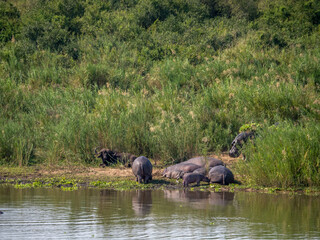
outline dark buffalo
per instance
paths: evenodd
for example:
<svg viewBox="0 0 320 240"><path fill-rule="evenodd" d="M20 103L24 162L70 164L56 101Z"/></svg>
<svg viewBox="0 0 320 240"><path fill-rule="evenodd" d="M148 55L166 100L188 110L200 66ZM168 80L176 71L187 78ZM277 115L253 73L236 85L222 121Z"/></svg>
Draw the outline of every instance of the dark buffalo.
<svg viewBox="0 0 320 240"><path fill-rule="evenodd" d="M147 158L143 156L139 156L141 157L136 158L133 163L132 165L132 169L134 176L135 174L136 180L137 182L142 183L142 181L143 179L144 183L148 183L151 179L152 181L152 165L148 158Z"/></svg>
<svg viewBox="0 0 320 240"><path fill-rule="evenodd" d="M102 159L102 164L99 165L103 167L108 166L119 162L123 164L127 167L131 167L133 162L137 157L135 155L128 153L118 153L113 151L109 149L103 148L98 153L96 148L95 150L95 154L97 155L97 157Z"/></svg>

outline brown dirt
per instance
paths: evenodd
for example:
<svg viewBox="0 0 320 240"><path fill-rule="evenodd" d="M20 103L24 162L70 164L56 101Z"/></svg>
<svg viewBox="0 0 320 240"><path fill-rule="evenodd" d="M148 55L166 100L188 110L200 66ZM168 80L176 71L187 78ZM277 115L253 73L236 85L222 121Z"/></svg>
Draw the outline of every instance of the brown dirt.
<svg viewBox="0 0 320 240"><path fill-rule="evenodd" d="M60 176L82 178L96 179L113 178L134 178L131 168L117 167L94 167L80 166L71 165L67 166L46 166L30 167L14 168L16 169L8 168L6 169L4 168L0 170L0 179L10 178L13 179L33 179L41 177L49 177ZM210 153L209 157L214 157L220 159L225 162L227 166L232 168L232 166L238 159L234 158L230 158L227 153L223 153L219 155L211 154ZM161 177L164 167L158 165L152 160L151 160L154 166L153 172L153 176L157 178ZM16 170L19 169L19 171Z"/></svg>

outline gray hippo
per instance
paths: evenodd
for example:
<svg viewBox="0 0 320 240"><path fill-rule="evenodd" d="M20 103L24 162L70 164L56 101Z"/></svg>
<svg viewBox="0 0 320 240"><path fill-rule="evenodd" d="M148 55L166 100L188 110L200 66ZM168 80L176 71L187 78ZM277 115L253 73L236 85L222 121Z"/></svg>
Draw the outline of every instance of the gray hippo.
<svg viewBox="0 0 320 240"><path fill-rule="evenodd" d="M213 167L219 165L224 165L224 164L221 160L214 158L201 156L203 157L198 157L192 158L188 160L171 166L166 168L163 172L163 177L174 178L178 178L182 177L184 173L187 173L192 172L199 168L203 167L204 168L208 168Z"/></svg>
<svg viewBox="0 0 320 240"><path fill-rule="evenodd" d="M207 169L204 167L199 167L201 168L197 168L197 169L192 172L194 173L201 174L205 176L207 173Z"/></svg>
<svg viewBox="0 0 320 240"><path fill-rule="evenodd" d="M210 157L201 156L199 157L192 158L184 162L185 163L192 163L200 166L201 167L213 167L219 165L224 165L224 163L220 160L216 158Z"/></svg>
<svg viewBox="0 0 320 240"><path fill-rule="evenodd" d="M186 172L184 172L180 170L171 170L173 171L168 171L167 173L163 175L164 177L178 179L182 178L185 173Z"/></svg>
<svg viewBox="0 0 320 240"><path fill-rule="evenodd" d="M133 162L137 157L135 155L128 153L118 153L113 151L109 149L103 148L98 152L97 151L97 147L95 150L95 153L97 157L102 159L102 164L99 165L103 167L119 162L123 164L127 167L131 167Z"/></svg>
<svg viewBox="0 0 320 240"><path fill-rule="evenodd" d="M222 185L227 185L231 183L235 183L233 172L224 166L220 165L212 168L210 170L208 174L208 176L210 180L211 183L218 183Z"/></svg>
<svg viewBox="0 0 320 240"><path fill-rule="evenodd" d="M142 183L142 181L143 179L144 183L148 183L151 179L152 181L152 165L148 158L147 158L143 156L139 156L141 157L136 158L133 163L132 165L132 169L134 176L135 174L136 180L137 182Z"/></svg>
<svg viewBox="0 0 320 240"><path fill-rule="evenodd" d="M192 163L182 162L166 168L163 172L163 176L169 178L176 178L178 179L182 177L185 173L189 173L201 167L201 166Z"/></svg>
<svg viewBox="0 0 320 240"><path fill-rule="evenodd" d="M211 181L208 178L201 174L195 173L188 173L183 176L183 186L185 187L189 187L187 186L191 183L195 183L196 181L197 185L196 183L197 187L200 183L200 181L204 181L209 183Z"/></svg>
<svg viewBox="0 0 320 240"><path fill-rule="evenodd" d="M231 146L229 153L229 156L235 158L240 156L241 152L241 150L243 146L248 140L249 139L251 139L255 138L255 131L245 131L247 132L242 132L236 136L236 138L232 141Z"/></svg>

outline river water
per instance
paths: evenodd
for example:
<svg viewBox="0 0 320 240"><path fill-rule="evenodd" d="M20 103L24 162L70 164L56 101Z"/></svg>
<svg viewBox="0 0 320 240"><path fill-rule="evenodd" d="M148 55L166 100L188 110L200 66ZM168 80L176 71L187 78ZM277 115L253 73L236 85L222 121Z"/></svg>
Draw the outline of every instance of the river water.
<svg viewBox="0 0 320 240"><path fill-rule="evenodd" d="M320 239L320 197L316 196L238 192L234 193L214 193L198 191L168 190L142 190L120 191L92 189L84 189L68 192L53 188L53 189L40 188L36 189L16 189L12 186L1 184L0 189L0 209L3 213L0 217L0 239L133 239Z"/></svg>

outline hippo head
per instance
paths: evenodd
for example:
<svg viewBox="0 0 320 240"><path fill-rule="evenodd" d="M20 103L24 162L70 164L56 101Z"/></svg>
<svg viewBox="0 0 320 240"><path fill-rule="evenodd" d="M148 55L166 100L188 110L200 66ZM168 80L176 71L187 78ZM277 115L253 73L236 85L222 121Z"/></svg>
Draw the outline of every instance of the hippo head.
<svg viewBox="0 0 320 240"><path fill-rule="evenodd" d="M106 149L104 148L102 149L98 152L97 158L98 157L103 159L107 159L110 154L114 154L113 153L110 149Z"/></svg>
<svg viewBox="0 0 320 240"><path fill-rule="evenodd" d="M202 181L207 182L208 182L209 184L210 180L209 178L204 176L202 180Z"/></svg>
<svg viewBox="0 0 320 240"><path fill-rule="evenodd" d="M178 170L174 170L173 172L172 170L171 177L172 178L179 179L183 177L184 173L183 171Z"/></svg>
<svg viewBox="0 0 320 240"><path fill-rule="evenodd" d="M163 177L167 177L168 169L169 168L165 168L162 174Z"/></svg>

